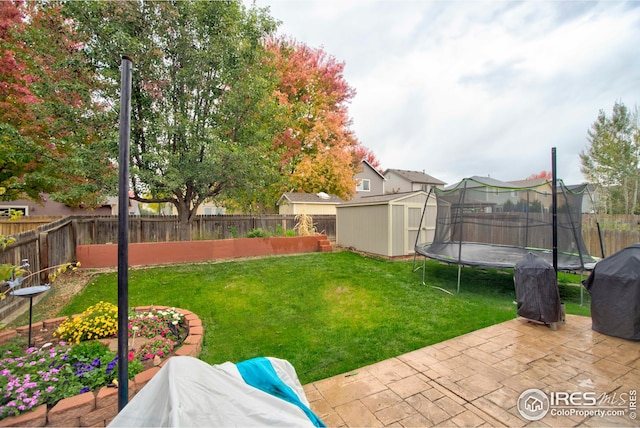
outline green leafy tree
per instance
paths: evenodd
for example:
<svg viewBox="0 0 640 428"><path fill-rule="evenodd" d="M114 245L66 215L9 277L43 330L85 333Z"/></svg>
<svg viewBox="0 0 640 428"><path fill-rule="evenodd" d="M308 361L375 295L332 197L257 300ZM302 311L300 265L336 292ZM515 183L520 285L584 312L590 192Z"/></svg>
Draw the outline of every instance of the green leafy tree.
<svg viewBox="0 0 640 428"><path fill-rule="evenodd" d="M265 9L246 8L238 1L185 1L176 2L100 1L67 2L66 9L89 39L86 50L103 80L112 84L104 96L115 105L118 98L119 67L121 55L126 54L133 59L131 146L131 180L135 200L148 203L172 203L177 209L182 239L189 239L190 225L200 205L207 199L222 199L241 189L247 193L265 186L270 169L269 149L273 134L271 117L277 105L272 95L274 90L273 73L269 72L262 40L274 32L276 25Z"/></svg>
<svg viewBox="0 0 640 428"><path fill-rule="evenodd" d="M104 145L104 134L108 124L104 120L104 107L93 96L93 89L100 86L87 62L82 49L83 44L71 24L62 16L60 5L53 2L19 2L5 1L0 3L0 121L0 186L3 190L0 198L7 200L27 196L37 200L42 192L50 192L55 200L74 206L93 206L102 201L101 190L107 187L113 169Z"/></svg>
<svg viewBox="0 0 640 428"><path fill-rule="evenodd" d="M637 212L638 202L638 188L640 181L640 131L638 113L638 108L632 114L623 103L615 102L611 117L607 116L603 110L599 112L598 117L588 132L588 148L580 153L581 165L581 171L589 181L599 186L601 204L600 208L606 213L612 213L631 214Z"/></svg>

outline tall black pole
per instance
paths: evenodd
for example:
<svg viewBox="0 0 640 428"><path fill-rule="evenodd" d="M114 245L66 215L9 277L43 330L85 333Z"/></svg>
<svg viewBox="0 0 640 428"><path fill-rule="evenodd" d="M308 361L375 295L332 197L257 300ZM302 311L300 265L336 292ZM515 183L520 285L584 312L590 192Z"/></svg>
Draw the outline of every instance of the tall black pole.
<svg viewBox="0 0 640 428"><path fill-rule="evenodd" d="M123 56L121 66L121 88L120 111L119 140L119 169L118 212L118 386L118 411L122 410L128 402L128 223L129 189L130 118L131 104L131 87L132 63L130 58Z"/></svg>
<svg viewBox="0 0 640 428"><path fill-rule="evenodd" d="M552 149L552 224L553 246L553 267L557 275L558 267L558 250L557 219L557 181L556 158L556 149L554 146Z"/></svg>

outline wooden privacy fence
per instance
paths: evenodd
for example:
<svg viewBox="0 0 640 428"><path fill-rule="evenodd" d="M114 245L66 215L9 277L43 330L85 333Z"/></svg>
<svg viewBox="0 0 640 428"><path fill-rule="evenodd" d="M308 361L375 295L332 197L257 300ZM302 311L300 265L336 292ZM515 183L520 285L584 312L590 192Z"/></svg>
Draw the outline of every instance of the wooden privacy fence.
<svg viewBox="0 0 640 428"><path fill-rule="evenodd" d="M464 217L464 225L462 229L453 227L451 239L455 241L459 239L462 232L463 241L476 242L490 242L495 244L533 247L540 248L552 248L552 236L549 228L550 214L528 214L531 226L527 233L526 228L522 227L523 221L520 213L467 213ZM596 221L596 216L591 214L583 214L582 223L582 237L589 254L595 257L603 257L601 243L604 248L604 255L609 256L631 245L640 243L640 216L635 215L616 215L598 216ZM558 230L559 240L563 241L571 240L573 232L569 224L559 224Z"/></svg>
<svg viewBox="0 0 640 428"><path fill-rule="evenodd" d="M39 285L48 282L48 268L70 262L75 261L75 242L71 223L67 217L42 226L36 230L32 230L13 235L15 242L7 246L5 250L0 252L0 264L7 264L20 265L24 259L30 263L28 271L33 272L42 272L38 275L29 276L25 281L25 285ZM0 319L4 318L7 314L12 312L24 300L7 293L5 299L0 302ZM0 287L0 292L6 292L9 286L3 283Z"/></svg>
<svg viewBox="0 0 640 428"><path fill-rule="evenodd" d="M263 229L275 235L282 235L288 230L294 230L296 222L295 215L203 215L196 218L193 222L191 228L191 240L205 240L226 239L246 237L248 233L255 229ZM129 243L179 241L179 224L177 216L130 216L129 221ZM118 231L118 216L88 216L84 217L71 217L77 245L117 243ZM335 215L312 215L313 221L317 232L324 234L331 240L335 241Z"/></svg>
<svg viewBox="0 0 640 428"><path fill-rule="evenodd" d="M7 217L0 217L0 235L6 236L15 235L32 230L36 230L40 226L48 224L61 218L61 216L24 216L16 220L11 220Z"/></svg>

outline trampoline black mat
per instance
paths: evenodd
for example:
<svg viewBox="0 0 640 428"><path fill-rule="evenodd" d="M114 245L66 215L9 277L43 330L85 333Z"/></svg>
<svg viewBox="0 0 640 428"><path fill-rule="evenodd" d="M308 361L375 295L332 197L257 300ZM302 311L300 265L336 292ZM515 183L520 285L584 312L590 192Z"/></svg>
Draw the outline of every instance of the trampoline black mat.
<svg viewBox="0 0 640 428"><path fill-rule="evenodd" d="M415 249L416 253L428 258L450 263L471 266L479 266L497 268L512 268L530 252L542 257L552 265L553 259L553 254L551 250L534 248L529 248L469 242L444 242L446 243L423 244L416 245ZM594 258L588 255L570 254L558 252L558 270L565 271L572 271L591 270L596 262Z"/></svg>

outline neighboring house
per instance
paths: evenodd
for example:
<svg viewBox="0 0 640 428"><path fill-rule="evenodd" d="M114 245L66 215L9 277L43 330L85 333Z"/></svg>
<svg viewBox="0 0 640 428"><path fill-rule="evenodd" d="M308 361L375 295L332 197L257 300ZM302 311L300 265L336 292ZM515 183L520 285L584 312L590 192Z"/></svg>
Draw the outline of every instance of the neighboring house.
<svg viewBox="0 0 640 428"><path fill-rule="evenodd" d="M309 215L318 214L336 215L336 205L340 204L344 202L341 198L335 195L330 195L323 192L315 194L296 192L285 192L280 198L277 203L279 210L279 214L307 214Z"/></svg>
<svg viewBox="0 0 640 428"><path fill-rule="evenodd" d="M595 214L598 210L601 203L600 198L600 194L599 190L597 186L593 184L588 184L587 188L584 192L582 196L582 213L586 213ZM582 187L583 183L579 185L568 185L567 188L572 191Z"/></svg>
<svg viewBox="0 0 640 428"><path fill-rule="evenodd" d="M385 176L370 164L367 160L363 159L362 162L362 172L355 175L356 185L356 194L354 195L354 199L370 196L381 195L385 194Z"/></svg>
<svg viewBox="0 0 640 428"><path fill-rule="evenodd" d="M441 188L446 184L444 182L423 172L411 171L396 169L388 169L383 173L386 180L385 187L385 193L399 193L419 191L429 192L432 187Z"/></svg>
<svg viewBox="0 0 640 428"><path fill-rule="evenodd" d="M212 201L204 201L198 208L195 215L224 215L226 212L226 208L218 206ZM174 204L170 203L166 203L159 214L164 215L177 215L178 211Z"/></svg>
<svg viewBox="0 0 640 428"><path fill-rule="evenodd" d="M56 216L79 215L118 215L118 197L109 197L105 203L92 209L78 208L74 208L59 202L53 201L48 194L44 194L40 202L28 200L0 201L0 216L8 215L9 209L21 211L24 216ZM139 214L138 203L130 199L129 202L129 213L134 215Z"/></svg>
<svg viewBox="0 0 640 428"><path fill-rule="evenodd" d="M532 187L537 187L536 191L535 193L529 192L528 196L529 200L527 202L530 204L536 200L540 202L545 211L550 211L552 204L552 195L553 191L551 183L547 178L537 178L535 179L529 179L513 181L509 181L508 183L515 186L523 188ZM521 194L520 200L521 202L525 199Z"/></svg>
<svg viewBox="0 0 640 428"><path fill-rule="evenodd" d="M210 201L206 201L199 206L197 213L199 215L224 215L227 208L218 206L213 201L209 202Z"/></svg>
<svg viewBox="0 0 640 428"><path fill-rule="evenodd" d="M517 204L520 200L519 186L488 177L473 176L459 182L446 187L447 191L461 186L465 186L465 201L464 210L473 212L482 211L487 213L496 212L502 212L503 207L509 200L511 204Z"/></svg>

